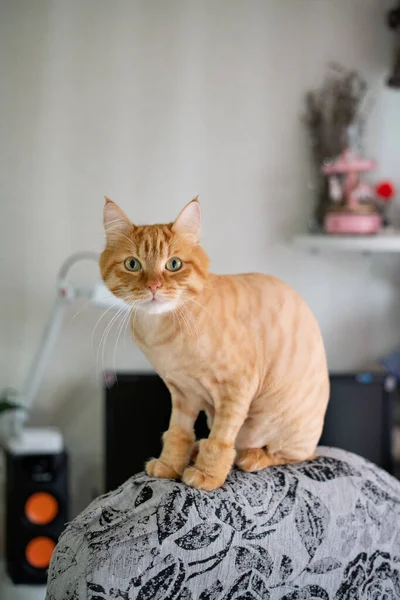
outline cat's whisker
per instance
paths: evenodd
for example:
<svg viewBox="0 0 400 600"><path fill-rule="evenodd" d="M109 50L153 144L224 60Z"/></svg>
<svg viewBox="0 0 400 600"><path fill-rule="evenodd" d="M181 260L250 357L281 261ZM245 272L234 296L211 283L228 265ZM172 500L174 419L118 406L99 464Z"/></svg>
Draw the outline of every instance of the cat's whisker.
<svg viewBox="0 0 400 600"><path fill-rule="evenodd" d="M197 323L187 307L181 304L180 309L180 310L185 319L186 324L187 322L188 329L190 329L190 335L193 335L192 324L192 322L196 330L195 332L197 335L197 345L199 348L200 344L200 331L198 327Z"/></svg>
<svg viewBox="0 0 400 600"><path fill-rule="evenodd" d="M100 354L102 357L102 361L103 371L104 373L104 351L103 342L104 340L104 345L109 332L111 329L113 324L118 317L120 312L120 310L114 315L113 316L110 321L106 326L101 336L99 345L98 347L96 363L97 367L97 372L99 372L99 368Z"/></svg>
<svg viewBox="0 0 400 600"><path fill-rule="evenodd" d="M116 357L119 338L123 327L126 316L126 314L125 313L119 321L119 322L120 323L116 322L117 333L114 347L113 360L113 369L114 375L116 372Z"/></svg>
<svg viewBox="0 0 400 600"><path fill-rule="evenodd" d="M105 345L106 339L110 333L115 324L117 328L117 333L119 325L118 322L120 319L124 320L125 316L125 311L126 309L121 307L111 321L110 321L107 333L103 341L103 354L105 350Z"/></svg>
<svg viewBox="0 0 400 600"><path fill-rule="evenodd" d="M139 310L139 305L137 304L134 311L132 318L131 325L131 330L133 336L134 334L135 323L137 315L137 314Z"/></svg>
<svg viewBox="0 0 400 600"><path fill-rule="evenodd" d="M200 330L196 320L194 316L186 305L181 305L181 309L185 311L188 318L189 320L189 317L194 326L196 330L197 336L197 344L199 347L200 341Z"/></svg>
<svg viewBox="0 0 400 600"><path fill-rule="evenodd" d="M182 350L183 342L183 333L181 324L179 316L179 310L178 312L176 307L173 312L174 316L174 319L176 315L176 319L177 318L180 330L180 338L181 344L180 351Z"/></svg>
<svg viewBox="0 0 400 600"><path fill-rule="evenodd" d="M95 333L101 321L104 317L109 311L114 309L118 305L119 301L117 298L116 300L109 308L104 311L97 321L93 329L91 339L91 344L92 352L94 349L94 339ZM121 299L124 301L128 300L130 296L127 296Z"/></svg>
<svg viewBox="0 0 400 600"><path fill-rule="evenodd" d="M91 340L91 344L92 352L94 349L94 339L97 328L104 317L112 310L118 305L117 300L115 303L103 312L99 318L94 326L92 333Z"/></svg>
<svg viewBox="0 0 400 600"><path fill-rule="evenodd" d="M135 303L133 301L129 303L129 308L130 310L126 313L128 314L124 314L118 330L117 336L115 344L113 364L114 366L114 373L116 373L116 358L118 343L127 318L129 319L133 307Z"/></svg>
<svg viewBox="0 0 400 600"><path fill-rule="evenodd" d="M128 317L125 322L125 333L128 333L128 328L130 324L135 322L136 316L139 309L139 304L140 303L135 300L132 304L132 309L128 316Z"/></svg>
<svg viewBox="0 0 400 600"><path fill-rule="evenodd" d="M106 341L111 330L114 324L123 313L126 309L125 307L121 307L112 318L106 327L102 335L99 346L98 350L97 361L97 372L99 364L100 352L101 350L101 355L103 371L104 373L105 369L105 363L104 359L105 355L105 349Z"/></svg>
<svg viewBox="0 0 400 600"><path fill-rule="evenodd" d="M118 322L123 314L120 313L116 319L114 321L112 325L109 329L107 334L104 339L103 343L102 352L102 372L104 373L106 370L106 345L108 337L112 330L115 324L118 329ZM112 362L112 373L116 378L116 369Z"/></svg>
<svg viewBox="0 0 400 600"><path fill-rule="evenodd" d="M95 301L92 299L90 299L81 306L79 308L71 318L69 322L68 321L68 326L70 326L75 319L76 319L78 315L80 315L83 310L89 305L93 303L95 306ZM100 298L98 299L101 300L105 300L110 297L108 295Z"/></svg>
<svg viewBox="0 0 400 600"><path fill-rule="evenodd" d="M198 306L205 312L206 312L215 323L220 330L221 328L221 327L219 323L217 322L215 318L202 304L190 297L183 294L181 297L192 302Z"/></svg>
<svg viewBox="0 0 400 600"><path fill-rule="evenodd" d="M131 321L134 323L136 316L138 308L137 306L137 302L132 302L132 311L128 313L125 319L124 331L125 345L125 349L127 349L128 328Z"/></svg>
<svg viewBox="0 0 400 600"><path fill-rule="evenodd" d="M189 322L182 308L182 306L181 306L177 308L179 309L178 310L186 327L187 331L189 334L190 335L192 334L192 330L190 326Z"/></svg>
<svg viewBox="0 0 400 600"><path fill-rule="evenodd" d="M175 310L172 311L173 321L173 329L175 335L176 329L176 317ZM181 341L181 346L182 344L182 339Z"/></svg>

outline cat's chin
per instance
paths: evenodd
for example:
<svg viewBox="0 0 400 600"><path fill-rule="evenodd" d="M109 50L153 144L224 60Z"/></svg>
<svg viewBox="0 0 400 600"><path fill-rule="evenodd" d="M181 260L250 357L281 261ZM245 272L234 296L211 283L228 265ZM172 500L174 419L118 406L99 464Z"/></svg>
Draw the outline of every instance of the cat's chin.
<svg viewBox="0 0 400 600"><path fill-rule="evenodd" d="M151 301L146 301L140 304L138 308L142 312L146 314L159 314L166 313L172 311L176 308L176 304L177 304L175 300L165 299L155 299L154 301L150 300Z"/></svg>

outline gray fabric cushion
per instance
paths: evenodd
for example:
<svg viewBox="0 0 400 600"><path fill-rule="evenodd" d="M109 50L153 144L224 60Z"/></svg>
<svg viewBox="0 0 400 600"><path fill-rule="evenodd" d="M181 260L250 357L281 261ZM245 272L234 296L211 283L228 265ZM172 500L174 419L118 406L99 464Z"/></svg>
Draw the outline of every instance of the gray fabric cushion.
<svg viewBox="0 0 400 600"><path fill-rule="evenodd" d="M117 490L97 499L67 527L54 553L49 574L47 600L105 600L111 598L126 600L229 600L386 599L400 599L400 483L375 466L358 457L340 450L321 448L319 457L312 462L291 466L269 468L257 474L247 474L234 469L223 488L211 493L200 492L175 481L152 479L143 474L133 477Z"/></svg>

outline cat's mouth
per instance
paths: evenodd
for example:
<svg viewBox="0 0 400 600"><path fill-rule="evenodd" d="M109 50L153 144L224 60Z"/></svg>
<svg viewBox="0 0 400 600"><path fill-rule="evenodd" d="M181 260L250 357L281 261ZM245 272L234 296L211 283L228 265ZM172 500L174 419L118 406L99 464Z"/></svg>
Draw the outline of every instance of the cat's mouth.
<svg viewBox="0 0 400 600"><path fill-rule="evenodd" d="M150 305L152 306L161 305L159 306L167 304L171 302L171 299L164 298L162 297L155 296L151 298L144 302L145 305Z"/></svg>
<svg viewBox="0 0 400 600"><path fill-rule="evenodd" d="M145 303L162 303L167 301L167 299L166 299L161 296L157 295L154 295L149 298L145 300Z"/></svg>
<svg viewBox="0 0 400 600"><path fill-rule="evenodd" d="M173 300L171 297L167 297L158 291L156 293L152 294L151 294L144 299L143 303L146 304L163 304L171 302Z"/></svg>
<svg viewBox="0 0 400 600"><path fill-rule="evenodd" d="M156 294L151 296L144 299L140 302L140 308L145 311L151 313L156 313L167 312L175 309L175 302L173 299L164 297L160 295Z"/></svg>

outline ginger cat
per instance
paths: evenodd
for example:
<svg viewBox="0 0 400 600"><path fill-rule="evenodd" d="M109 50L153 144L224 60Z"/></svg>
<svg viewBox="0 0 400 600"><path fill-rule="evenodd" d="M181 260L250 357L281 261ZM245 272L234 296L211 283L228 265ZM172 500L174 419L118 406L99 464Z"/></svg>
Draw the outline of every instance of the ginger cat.
<svg viewBox="0 0 400 600"><path fill-rule="evenodd" d="M196 198L184 208L174 223L163 225L135 226L114 202L106 198L104 213L106 245L100 259L102 277L109 290L132 305L131 329L134 339L167 385L172 397L172 412L169 428L163 437L163 449L159 458L151 460L146 466L148 475L163 478L181 478L187 485L210 491L223 484L233 464L246 471L256 471L269 466L303 461L312 458L321 434L329 395L329 381L324 346L317 322L302 298L290 287L274 277L258 274L220 276L209 273L209 259L199 243L201 219L200 207ZM201 410L206 411L210 432L209 438L195 444L194 424Z"/></svg>

